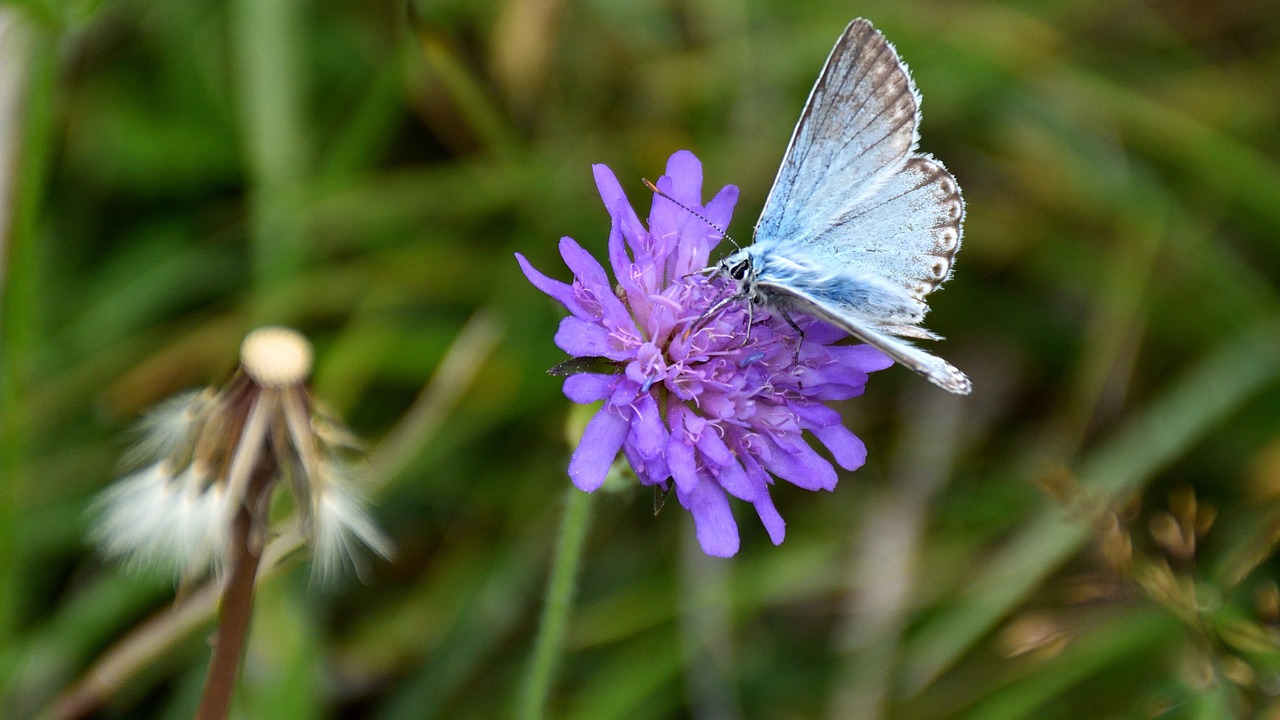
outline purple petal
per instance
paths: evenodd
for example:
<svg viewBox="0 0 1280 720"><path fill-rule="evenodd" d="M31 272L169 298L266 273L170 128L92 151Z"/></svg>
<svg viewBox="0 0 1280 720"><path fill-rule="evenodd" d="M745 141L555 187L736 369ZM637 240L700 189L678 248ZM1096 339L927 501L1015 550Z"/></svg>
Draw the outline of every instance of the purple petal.
<svg viewBox="0 0 1280 720"><path fill-rule="evenodd" d="M767 494L768 487L773 484L773 479L758 461L755 457L747 453L740 453L739 457L751 481L761 487L765 488Z"/></svg>
<svg viewBox="0 0 1280 720"><path fill-rule="evenodd" d="M667 455L672 476L676 483L677 488L687 493L692 491L701 481L698 475L695 454L692 446L685 442L675 439L673 433L673 438L669 443Z"/></svg>
<svg viewBox="0 0 1280 720"><path fill-rule="evenodd" d="M685 241L689 236L688 226L692 223L698 223L693 232L714 232L700 219L692 213L700 213L700 204L681 199L672 179L664 174L656 184L659 190L668 197L655 193L649 217L649 227L654 246L655 259L661 258L663 262L663 270L667 272L669 277L674 277L674 265L685 249ZM672 199L682 203L685 207L676 204Z"/></svg>
<svg viewBox="0 0 1280 720"><path fill-rule="evenodd" d="M719 223L711 221L702 205L702 167L700 161L689 151L678 151L669 158L666 172L657 182L658 188L685 207L656 195L650 217L651 233L664 243L665 269L669 277L678 277L705 268L710 249L720 241L728 218Z"/></svg>
<svg viewBox="0 0 1280 720"><path fill-rule="evenodd" d="M652 395L643 392L634 404L634 414L631 425L633 442L636 449L643 457L653 457L661 454L662 450L667 446L668 440L667 428L663 422L656 402Z"/></svg>
<svg viewBox="0 0 1280 720"><path fill-rule="evenodd" d="M761 495L767 496L768 492L767 486L752 479L735 459L734 460L730 463L717 468L716 481L731 495L741 500L754 503Z"/></svg>
<svg viewBox="0 0 1280 720"><path fill-rule="evenodd" d="M702 455L719 468L737 464L736 459L720 437L717 431L713 428L700 433L696 444Z"/></svg>
<svg viewBox="0 0 1280 720"><path fill-rule="evenodd" d="M810 402L793 402L789 401L786 406L801 419L806 427L831 425L841 423L841 416L836 410L821 404Z"/></svg>
<svg viewBox="0 0 1280 720"><path fill-rule="evenodd" d="M610 262L618 282L628 296L633 297L639 297L645 295L645 289L637 282L633 272L635 268L631 257L627 252L627 246L624 240L624 233L618 222L614 221L610 231L608 243L608 251Z"/></svg>
<svg viewBox="0 0 1280 720"><path fill-rule="evenodd" d="M756 500L753 504L762 523L765 527L774 546L781 545L785 537L785 522L776 509L767 491L760 499Z"/></svg>
<svg viewBox="0 0 1280 720"><path fill-rule="evenodd" d="M739 188L734 185L726 185L705 207L705 216L713 224L721 228L727 228L732 219L732 214L739 197Z"/></svg>
<svg viewBox="0 0 1280 720"><path fill-rule="evenodd" d="M802 441L798 441L788 448L777 446L764 463L765 467L776 476L802 488L813 491L834 489L838 479L834 469L831 464Z"/></svg>
<svg viewBox="0 0 1280 720"><path fill-rule="evenodd" d="M809 430L825 445L832 454L839 465L846 470L856 470L865 463L867 452L865 444L851 431L839 424L810 427Z"/></svg>
<svg viewBox="0 0 1280 720"><path fill-rule="evenodd" d="M703 269L708 266L710 253L722 240L731 220L732 212L738 196L738 189L731 185L722 189L712 201L712 205L707 206L701 210L704 220L700 218L684 218L681 227L681 241L671 266L672 277L680 277Z"/></svg>
<svg viewBox="0 0 1280 720"><path fill-rule="evenodd" d="M702 166L700 160L689 150L679 150L672 154L668 160L665 175L671 181L671 190L667 191L672 197L690 206L701 206L701 193L703 178Z"/></svg>
<svg viewBox="0 0 1280 720"><path fill-rule="evenodd" d="M738 530L727 498L723 490L714 482L703 481L698 483L690 492L682 494L677 485L677 493L682 503L690 512L694 520L697 539L704 552L709 556L726 558L734 556L739 550L739 539Z"/></svg>
<svg viewBox="0 0 1280 720"><path fill-rule="evenodd" d="M603 164L593 164L592 169L598 192L606 208L611 211L616 206L629 206L629 201L626 195L611 168Z"/></svg>
<svg viewBox="0 0 1280 720"><path fill-rule="evenodd" d="M575 403L587 404L608 398L613 392L618 379L616 375L604 375L583 373L569 376L565 380L562 388L566 397Z"/></svg>
<svg viewBox="0 0 1280 720"><path fill-rule="evenodd" d="M608 277L604 269L596 259L571 238L566 236L561 239L559 249L564 261L584 288L590 289L600 304L607 326L616 328L634 325L626 308L614 293Z"/></svg>
<svg viewBox="0 0 1280 720"><path fill-rule="evenodd" d="M598 190L604 204L614 221L629 242L637 242L646 232L638 217L635 213L612 170L603 164L596 164L592 166Z"/></svg>
<svg viewBox="0 0 1280 720"><path fill-rule="evenodd" d="M558 248L562 258L566 264L583 285L595 288L610 288L609 279L604 269L596 259L571 237L565 236L560 239Z"/></svg>
<svg viewBox="0 0 1280 720"><path fill-rule="evenodd" d="M809 355L811 350L816 354L827 355L831 349L827 346L847 336L846 332L825 322L811 319L801 324L805 331L805 346L802 350L801 357L804 358ZM782 324L789 328L783 319Z"/></svg>
<svg viewBox="0 0 1280 720"><path fill-rule="evenodd" d="M599 325L570 315L562 319L554 339L556 345L570 355L577 357L604 357L615 360L627 360L631 354L609 331Z"/></svg>
<svg viewBox="0 0 1280 720"><path fill-rule="evenodd" d="M858 345L836 346L828 348L835 359L840 365L867 373L882 370L890 367L893 363L892 359L879 350L869 345L863 344Z"/></svg>
<svg viewBox="0 0 1280 720"><path fill-rule="evenodd" d="M623 444L629 427L628 421L605 405L596 413L585 428L582 438L570 461L568 473L575 486L586 492L593 492L602 485L612 464Z"/></svg>
<svg viewBox="0 0 1280 720"><path fill-rule="evenodd" d="M577 316L584 313L574 297L572 285L555 280L544 275L533 267L521 253L514 254L525 276L536 288L555 299Z"/></svg>
<svg viewBox="0 0 1280 720"><path fill-rule="evenodd" d="M629 463L637 475L642 485L650 486L665 483L672 475L664 455L660 453L652 456L641 456L634 443L634 436L628 436L628 440L624 444L623 451Z"/></svg>
<svg viewBox="0 0 1280 720"><path fill-rule="evenodd" d="M825 402L830 402L840 400L850 400L855 397L861 396L867 387L867 383L850 384L830 382L817 373L811 373L805 376L805 386L800 392L809 400L821 400Z"/></svg>
<svg viewBox="0 0 1280 720"><path fill-rule="evenodd" d="M702 436L707 426L707 420L699 416L686 406L677 404L670 409L668 416L672 423L673 433L680 433L681 437L691 443L696 443Z"/></svg>
<svg viewBox="0 0 1280 720"><path fill-rule="evenodd" d="M633 360L626 365L625 372L626 376L639 385L649 387L664 380L668 373L668 369L662 349L649 340L640 344L633 352Z"/></svg>
<svg viewBox="0 0 1280 720"><path fill-rule="evenodd" d="M688 191L682 192L677 187L677 181L668 175L663 174L655 184L661 193L654 193L648 220L650 231L655 241L655 253L665 256L678 249L678 244L681 239L680 230L689 219L701 223L688 211L691 209L697 212L701 204L695 200L691 202L688 198Z"/></svg>

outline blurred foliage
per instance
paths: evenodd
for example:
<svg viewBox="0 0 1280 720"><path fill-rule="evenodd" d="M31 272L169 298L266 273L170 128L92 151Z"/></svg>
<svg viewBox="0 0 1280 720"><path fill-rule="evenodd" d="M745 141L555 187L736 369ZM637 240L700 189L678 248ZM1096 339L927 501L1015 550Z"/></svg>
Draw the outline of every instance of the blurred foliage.
<svg viewBox="0 0 1280 720"><path fill-rule="evenodd" d="M88 503L112 478L137 412L171 393L225 378L244 332L263 321L295 325L317 343L316 391L376 446L395 436L404 456L379 488L377 516L399 547L395 560L334 588L312 588L300 565L264 582L236 710L241 718L485 718L511 715L526 667L564 494L569 405L545 370L564 358L550 342L560 311L519 275L512 252L563 278L555 241L565 234L602 253L609 223L591 182L590 163L609 163L638 202L673 150L690 148L704 161L708 190L733 182L743 189L734 235L747 239L806 93L838 32L855 15L872 18L908 60L924 98L923 149L943 159L963 185L969 214L955 278L933 300L929 327L950 337L938 350L974 377L974 396L955 400L896 368L878 375L845 416L871 449L869 463L828 496L781 486L774 492L790 534L776 549L742 506L743 551L731 562L710 561L692 550L689 516L673 506L654 518L650 493L632 488L598 496L551 714L561 718L873 718L1280 717L1280 600L1273 547L1280 534L1280 92L1280 9L1273 1L839 2L532 0L291 3L287 0L29 0L0 7L0 215L3 354L0 378L0 715L27 718L46 708L122 635L173 602L171 583L106 566L83 542ZM190 717L208 658L204 621L119 686L99 717ZM419 424L402 419L477 309L501 342L460 358L447 415Z"/></svg>

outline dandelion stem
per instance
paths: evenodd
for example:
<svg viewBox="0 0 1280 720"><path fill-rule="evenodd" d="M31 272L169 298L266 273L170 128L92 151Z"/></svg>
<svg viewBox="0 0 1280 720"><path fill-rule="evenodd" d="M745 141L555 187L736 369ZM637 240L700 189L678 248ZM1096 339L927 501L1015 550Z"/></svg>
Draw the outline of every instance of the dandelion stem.
<svg viewBox="0 0 1280 720"><path fill-rule="evenodd" d="M231 534L230 569L223 591L218 626L213 644L213 653L203 692L195 720L224 720L228 715L231 698L252 612L256 577L263 553L263 540L259 519L276 477L276 465L266 455L247 486L244 500L233 521Z"/></svg>
<svg viewBox="0 0 1280 720"><path fill-rule="evenodd" d="M565 514L561 527L531 661L517 716L521 720L539 720L546 715L546 704L559 660L564 648L564 638L573 599L573 594L590 521L590 495L570 486L567 491Z"/></svg>

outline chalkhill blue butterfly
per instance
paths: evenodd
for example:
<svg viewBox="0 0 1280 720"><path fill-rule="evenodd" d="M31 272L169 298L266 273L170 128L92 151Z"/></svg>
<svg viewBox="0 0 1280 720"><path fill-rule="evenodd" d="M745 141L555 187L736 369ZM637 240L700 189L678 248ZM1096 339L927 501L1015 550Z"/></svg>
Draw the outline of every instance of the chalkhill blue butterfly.
<svg viewBox="0 0 1280 720"><path fill-rule="evenodd" d="M942 339L919 325L928 309L924 299L948 278L961 241L964 205L957 181L939 161L917 150L920 97L908 70L891 44L864 18L851 22L835 45L808 98L756 227L753 244L729 255L711 269L734 283L738 291L724 302L745 300L776 312L803 314L832 324L952 393L968 394L972 387L968 376L950 364L901 338Z"/></svg>

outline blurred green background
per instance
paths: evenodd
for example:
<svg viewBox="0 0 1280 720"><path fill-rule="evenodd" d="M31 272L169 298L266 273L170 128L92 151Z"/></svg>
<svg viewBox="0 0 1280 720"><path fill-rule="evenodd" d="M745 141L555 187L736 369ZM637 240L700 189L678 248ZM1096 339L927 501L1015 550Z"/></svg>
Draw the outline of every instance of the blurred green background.
<svg viewBox="0 0 1280 720"><path fill-rule="evenodd" d="M697 553L688 515L673 504L655 518L645 489L597 494L551 718L1280 718L1280 600L1272 551L1280 532L1280 8L1274 1L765 3L760 0L587 1L32 0L0 7L0 334L0 717L44 714L132 629L174 604L171 579L132 575L99 559L84 541L90 498L112 481L139 411L174 392L224 380L246 330L267 321L301 328L317 345L316 391L371 443L377 520L397 544L396 558L331 587L311 587L305 563L294 563L263 583L235 713L241 718L488 718L512 716L526 670L567 486L568 428L580 420L546 369L563 358L550 339L563 310L524 282L511 255L519 250L550 275L568 278L554 248L564 234L602 255L609 225L592 183L590 163L610 164L639 206L671 151L690 148L703 160L709 193L730 182L743 190L731 233L747 240L806 94L834 40L851 17L868 16L901 50L924 97L923 145L959 178L968 204L964 249L927 325L950 338L936 349L974 378L974 396L955 399L897 368L874 376L865 396L842 407L871 457L831 495L776 488L789 536L776 549L744 505L740 556L716 562ZM207 664L209 617L198 613L156 656L114 679L101 718L190 718Z"/></svg>

